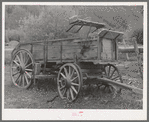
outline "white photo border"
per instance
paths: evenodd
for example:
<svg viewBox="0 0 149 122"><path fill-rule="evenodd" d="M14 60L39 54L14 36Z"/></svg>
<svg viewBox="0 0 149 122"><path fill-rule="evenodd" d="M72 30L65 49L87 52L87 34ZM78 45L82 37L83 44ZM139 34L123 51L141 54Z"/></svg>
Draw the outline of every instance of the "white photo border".
<svg viewBox="0 0 149 122"><path fill-rule="evenodd" d="M147 2L3 2L2 5L2 120L147 120ZM4 63L5 57L4 52L5 38L4 40L5 34L5 5L89 5L93 6L94 5L105 6L109 6L113 5L118 6L122 6L126 5L131 6L143 5L144 7L144 19L143 36L144 40L143 45L144 52L143 55L144 71L143 80L144 78L143 85L143 109L141 110L130 110L102 109L47 109L5 109L4 106L4 69L5 65ZM72 113L77 113L77 115L80 111L82 112L82 116L72 116Z"/></svg>

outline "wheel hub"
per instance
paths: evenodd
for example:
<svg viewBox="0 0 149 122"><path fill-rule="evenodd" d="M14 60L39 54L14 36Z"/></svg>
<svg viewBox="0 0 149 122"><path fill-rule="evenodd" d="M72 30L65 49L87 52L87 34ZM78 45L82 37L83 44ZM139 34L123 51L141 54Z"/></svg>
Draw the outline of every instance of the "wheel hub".
<svg viewBox="0 0 149 122"><path fill-rule="evenodd" d="M21 67L19 65L17 68L17 71L21 72L19 71L21 71Z"/></svg>
<svg viewBox="0 0 149 122"><path fill-rule="evenodd" d="M21 65L17 67L17 69L22 75L25 71L25 66L21 66Z"/></svg>
<svg viewBox="0 0 149 122"><path fill-rule="evenodd" d="M70 88L71 87L71 83L70 78L67 77L65 80L66 86L68 88Z"/></svg>

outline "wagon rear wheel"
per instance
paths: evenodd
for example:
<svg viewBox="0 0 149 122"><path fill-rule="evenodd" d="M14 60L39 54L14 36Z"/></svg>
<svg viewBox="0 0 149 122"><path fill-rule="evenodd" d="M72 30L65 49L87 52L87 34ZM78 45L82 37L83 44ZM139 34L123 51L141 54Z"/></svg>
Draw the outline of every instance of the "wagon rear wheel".
<svg viewBox="0 0 149 122"><path fill-rule="evenodd" d="M108 78L106 79L110 79L116 82L120 82L123 83L123 81L119 72L119 71L116 66L115 66L111 64L107 64L105 65L104 66L103 77ZM104 87L104 91L105 90L112 92L116 89L113 89L116 87L111 84L104 84L103 82ZM116 88L118 93L119 92L121 91L121 88Z"/></svg>
<svg viewBox="0 0 149 122"><path fill-rule="evenodd" d="M34 70L33 72L34 66L34 61L32 57L32 54L28 51L24 49L21 49L15 53L12 59L11 64L11 75L12 81L14 85L20 88L27 89L31 84L33 76Z"/></svg>
<svg viewBox="0 0 149 122"><path fill-rule="evenodd" d="M72 101L76 100L77 97L80 91L82 84L82 74L80 70L76 65L71 63L66 63L68 64L64 64L60 69L59 74L58 72L57 85L59 94L62 99L67 99L68 102L74 102Z"/></svg>

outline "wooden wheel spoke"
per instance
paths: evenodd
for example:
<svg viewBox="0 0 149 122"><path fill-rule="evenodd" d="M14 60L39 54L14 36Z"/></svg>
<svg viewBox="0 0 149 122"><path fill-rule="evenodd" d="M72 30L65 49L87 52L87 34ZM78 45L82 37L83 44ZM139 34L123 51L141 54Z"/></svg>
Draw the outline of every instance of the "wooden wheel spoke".
<svg viewBox="0 0 149 122"><path fill-rule="evenodd" d="M24 60L24 65L26 62L26 57L27 53L26 52L24 53L23 54L24 59L23 57Z"/></svg>
<svg viewBox="0 0 149 122"><path fill-rule="evenodd" d="M21 75L22 74L20 74L15 81L15 84L17 82Z"/></svg>
<svg viewBox="0 0 149 122"><path fill-rule="evenodd" d="M67 69L64 67L64 71L67 78L68 74Z"/></svg>
<svg viewBox="0 0 149 122"><path fill-rule="evenodd" d="M24 62L23 57L23 53L21 51L20 56L20 60L23 64Z"/></svg>
<svg viewBox="0 0 149 122"><path fill-rule="evenodd" d="M79 77L77 76L75 77L72 79L71 78L71 82L72 82Z"/></svg>
<svg viewBox="0 0 149 122"><path fill-rule="evenodd" d="M26 59L25 64L26 65L27 64L29 60L29 56L27 54L27 59L25 58Z"/></svg>
<svg viewBox="0 0 149 122"><path fill-rule="evenodd" d="M25 69L25 71L32 72L34 70L30 69Z"/></svg>
<svg viewBox="0 0 149 122"><path fill-rule="evenodd" d="M24 67L26 68L30 66L31 65L33 64L31 63L26 66Z"/></svg>
<svg viewBox="0 0 149 122"><path fill-rule="evenodd" d="M17 83L20 87L21 82L22 81L18 79L20 81Z"/></svg>
<svg viewBox="0 0 149 122"><path fill-rule="evenodd" d="M66 87L64 86L63 86L59 89L62 90Z"/></svg>
<svg viewBox="0 0 149 122"><path fill-rule="evenodd" d="M78 93L73 85L72 87L71 85L72 90L77 94L78 94Z"/></svg>
<svg viewBox="0 0 149 122"><path fill-rule="evenodd" d="M114 69L111 74L109 78L111 78L116 70L117 69Z"/></svg>
<svg viewBox="0 0 149 122"><path fill-rule="evenodd" d="M66 88L65 88L62 94L63 96L63 98L66 92Z"/></svg>
<svg viewBox="0 0 149 122"><path fill-rule="evenodd" d="M71 74L70 77L71 79L74 73L74 69L73 69Z"/></svg>
<svg viewBox="0 0 149 122"><path fill-rule="evenodd" d="M26 71L25 72L30 79L31 79L31 75Z"/></svg>
<svg viewBox="0 0 149 122"><path fill-rule="evenodd" d="M107 76L107 73L106 68L105 66L104 73L105 71L105 76Z"/></svg>
<svg viewBox="0 0 149 122"><path fill-rule="evenodd" d="M16 56L20 64L21 64L21 61L18 55Z"/></svg>
<svg viewBox="0 0 149 122"><path fill-rule="evenodd" d="M108 75L109 77L110 74L111 66L109 66Z"/></svg>
<svg viewBox="0 0 149 122"><path fill-rule="evenodd" d="M116 78L121 77L119 75L115 77L110 80L115 80Z"/></svg>
<svg viewBox="0 0 149 122"><path fill-rule="evenodd" d="M75 86L79 86L79 84L72 82L71 84Z"/></svg>
<svg viewBox="0 0 149 122"><path fill-rule="evenodd" d="M60 73L65 80L66 78L66 76L62 73Z"/></svg>
<svg viewBox="0 0 149 122"><path fill-rule="evenodd" d="M71 67L69 65L69 76L71 76Z"/></svg>
<svg viewBox="0 0 149 122"><path fill-rule="evenodd" d="M70 87L69 91L70 89L70 92L72 100L74 99L74 97L72 89Z"/></svg>
<svg viewBox="0 0 149 122"><path fill-rule="evenodd" d="M18 74L19 73L21 72L17 72L11 75L13 75L14 76Z"/></svg>
<svg viewBox="0 0 149 122"><path fill-rule="evenodd" d="M18 66L20 65L16 62L18 61L13 60L14 63Z"/></svg>
<svg viewBox="0 0 149 122"><path fill-rule="evenodd" d="M23 52L23 59L25 65L26 62L26 52Z"/></svg>
<svg viewBox="0 0 149 122"><path fill-rule="evenodd" d="M25 73L24 75L27 85L29 83L28 79Z"/></svg>

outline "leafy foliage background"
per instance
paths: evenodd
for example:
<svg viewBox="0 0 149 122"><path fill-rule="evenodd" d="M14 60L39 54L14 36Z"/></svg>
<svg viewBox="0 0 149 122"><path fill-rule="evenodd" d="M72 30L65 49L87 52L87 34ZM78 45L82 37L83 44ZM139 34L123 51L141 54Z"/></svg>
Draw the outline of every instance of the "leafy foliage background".
<svg viewBox="0 0 149 122"><path fill-rule="evenodd" d="M32 5L6 5L5 9L5 17L6 15L5 22L6 34L5 42L9 42L13 40L24 42L29 41L43 41L46 39L50 40L51 39L74 37L81 35L82 34L66 33L66 29L68 28L69 24L69 18L76 15L80 18L84 19L85 18L90 17L92 21L96 21L100 23L105 23L107 28L110 28L117 31L121 31L124 32L124 39L127 40L128 45L131 41L132 37L136 37L137 41L139 44L143 44L143 6L60 6Z"/></svg>

